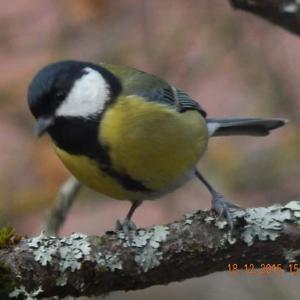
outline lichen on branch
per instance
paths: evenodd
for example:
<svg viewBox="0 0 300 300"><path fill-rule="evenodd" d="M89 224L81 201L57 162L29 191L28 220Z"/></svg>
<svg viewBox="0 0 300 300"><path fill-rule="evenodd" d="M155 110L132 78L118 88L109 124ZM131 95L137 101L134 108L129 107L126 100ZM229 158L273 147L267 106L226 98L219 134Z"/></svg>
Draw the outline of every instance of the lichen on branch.
<svg viewBox="0 0 300 300"><path fill-rule="evenodd" d="M282 271L292 262L297 262L300 257L300 202L294 201L284 206L276 205L264 208L232 209L235 222L235 230L231 231L226 221L221 219L212 211L200 211L186 215L182 220L166 225L139 229L132 231L127 235L120 231L111 231L102 236L89 236L79 233L74 233L68 237L60 238L53 236L48 236L43 233L36 237L23 239L16 245L8 245L0 250L0 266L5 264L8 276L5 280L11 284L6 291L11 298L30 299L55 296L80 296L103 295L109 292L119 290L136 290L159 284L166 284L173 281L179 281L189 278L202 276L218 271L228 271L228 265L241 265L252 262L257 268L262 263L282 266Z"/></svg>

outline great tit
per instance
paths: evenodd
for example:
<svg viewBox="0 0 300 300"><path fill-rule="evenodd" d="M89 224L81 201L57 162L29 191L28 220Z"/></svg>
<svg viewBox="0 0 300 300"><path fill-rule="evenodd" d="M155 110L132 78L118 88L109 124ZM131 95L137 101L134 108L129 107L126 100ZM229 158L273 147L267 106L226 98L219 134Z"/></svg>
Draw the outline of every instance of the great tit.
<svg viewBox="0 0 300 300"><path fill-rule="evenodd" d="M195 176L201 180L212 195L212 208L227 219L232 229L233 225L230 209L234 205L224 199L222 194L218 193L196 168L197 163L207 149L209 138L215 136L242 135L265 136L272 130L282 126L287 122L283 119L239 118L208 118L204 109L186 93L154 75L133 68L102 63L98 64L71 60L53 63L40 70L31 82L28 91L28 103L31 111L37 121L35 131L38 136L48 132L54 143L54 149L66 167L80 182L101 193L116 199L131 201L132 205L124 221L117 223L119 228L128 230L134 227L131 218L135 210L144 200L157 198L176 189Z"/></svg>

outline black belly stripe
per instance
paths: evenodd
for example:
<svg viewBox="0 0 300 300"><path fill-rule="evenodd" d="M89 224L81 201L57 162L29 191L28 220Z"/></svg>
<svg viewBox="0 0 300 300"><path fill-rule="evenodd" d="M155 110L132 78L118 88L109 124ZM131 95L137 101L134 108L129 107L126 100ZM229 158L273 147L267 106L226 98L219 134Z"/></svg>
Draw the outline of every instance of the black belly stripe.
<svg viewBox="0 0 300 300"><path fill-rule="evenodd" d="M113 169L111 165L107 166L101 166L101 164L99 164L101 170L120 183L125 189L133 191L149 192L153 192L153 191L149 189L141 182L133 178L126 174L121 173Z"/></svg>
<svg viewBox="0 0 300 300"><path fill-rule="evenodd" d="M104 145L100 144L97 138L99 121L90 119L86 119L75 117L60 117L56 119L55 125L50 128L49 132L56 145L69 153L76 155L83 155L87 156L96 162L97 162L100 169L109 176L115 179L121 186L130 191L153 192L152 190L148 188L141 182L131 177L130 175L119 172L114 169L109 153L109 148Z"/></svg>
<svg viewBox="0 0 300 300"><path fill-rule="evenodd" d="M104 170L101 168L102 170L117 181L126 189L131 191L150 192L148 193L153 192L152 190L148 188L141 182L129 176L130 175L120 173L115 170L111 168L106 170Z"/></svg>

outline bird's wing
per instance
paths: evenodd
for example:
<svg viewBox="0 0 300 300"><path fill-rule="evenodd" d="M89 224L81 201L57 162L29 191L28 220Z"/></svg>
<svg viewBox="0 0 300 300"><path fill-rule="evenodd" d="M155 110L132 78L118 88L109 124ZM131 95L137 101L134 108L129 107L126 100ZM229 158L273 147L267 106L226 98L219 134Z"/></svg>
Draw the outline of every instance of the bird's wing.
<svg viewBox="0 0 300 300"><path fill-rule="evenodd" d="M202 108L199 103L192 99L188 94L181 90L179 90L171 86L167 86L165 87L157 87L153 89L140 91L137 95L142 97L148 101L152 101L171 106L176 109L180 112L183 112L189 110L198 110L205 118L206 114Z"/></svg>
<svg viewBox="0 0 300 300"><path fill-rule="evenodd" d="M104 64L101 64L111 72L121 81L123 90L122 91L122 95L136 95L148 101L151 101L170 106L170 107L174 108L180 112L183 112L189 110L198 110L205 118L206 113L199 103L192 99L187 93L172 86L163 80L156 76L139 70L127 67Z"/></svg>

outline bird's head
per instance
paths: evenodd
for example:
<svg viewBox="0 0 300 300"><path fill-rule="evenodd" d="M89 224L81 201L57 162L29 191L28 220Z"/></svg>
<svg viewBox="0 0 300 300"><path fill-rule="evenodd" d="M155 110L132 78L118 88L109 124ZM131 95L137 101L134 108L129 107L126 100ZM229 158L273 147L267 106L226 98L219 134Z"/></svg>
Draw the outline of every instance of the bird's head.
<svg viewBox="0 0 300 300"><path fill-rule="evenodd" d="M101 66L86 62L72 61L63 61L48 65L38 72L31 82L28 91L28 103L31 111L37 121L35 129L35 135L40 136L46 132L54 126L58 120L65 119L81 119L86 120L94 117L102 113L107 104L113 100L121 92L121 87L117 78L107 70Z"/></svg>

